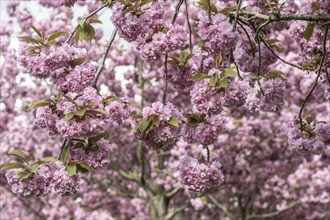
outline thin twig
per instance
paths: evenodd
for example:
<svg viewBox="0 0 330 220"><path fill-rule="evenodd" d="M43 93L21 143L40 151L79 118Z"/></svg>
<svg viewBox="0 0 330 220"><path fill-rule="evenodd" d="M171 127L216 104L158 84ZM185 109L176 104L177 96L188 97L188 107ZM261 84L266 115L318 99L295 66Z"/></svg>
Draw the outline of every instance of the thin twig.
<svg viewBox="0 0 330 220"><path fill-rule="evenodd" d="M287 207L279 211L274 212L270 213L258 214L247 216L247 219L250 220L248 219L264 218L272 218L292 208L293 208L301 203L300 201L296 201L291 203L287 206Z"/></svg>
<svg viewBox="0 0 330 220"><path fill-rule="evenodd" d="M322 71L323 64L325 60L326 56L326 42L328 33L328 29L326 27L325 29L323 38L322 51L323 54L322 58L318 72L313 85L311 89L306 97L302 103L299 113L299 115L298 115L300 123L301 129L305 129L303 127L303 123L302 114L305 106L308 100L312 94L318 83L318 81L321 75Z"/></svg>
<svg viewBox="0 0 330 220"><path fill-rule="evenodd" d="M256 29L256 34L255 34L257 38L259 36L259 32L266 26L271 23L270 21L266 21L266 22L258 26L257 31Z"/></svg>
<svg viewBox="0 0 330 220"><path fill-rule="evenodd" d="M209 20L210 24L212 21L212 19L211 14L212 16L211 11L211 4L210 0L207 0L207 7Z"/></svg>
<svg viewBox="0 0 330 220"><path fill-rule="evenodd" d="M58 157L58 160L60 160L62 156L64 147L66 146L67 140L68 139L65 139L62 144L60 153Z"/></svg>
<svg viewBox="0 0 330 220"><path fill-rule="evenodd" d="M105 62L106 59L111 46L114 41L116 36L116 31L117 33L116 29L115 29L112 34L109 40L109 42L106 48L105 53L104 53L100 64L99 65L97 70L96 73L93 83L93 87L97 89L97 82L102 71L104 66Z"/></svg>
<svg viewBox="0 0 330 220"><path fill-rule="evenodd" d="M166 103L167 88L168 82L168 70L167 65L168 59L168 55L166 52L165 57L164 72L164 87L162 99L163 104L165 105Z"/></svg>
<svg viewBox="0 0 330 220"><path fill-rule="evenodd" d="M260 39L270 52L276 57L284 63L299 69L302 70L302 67L299 66L291 63L285 60L275 53L273 49L266 43L264 39L260 37Z"/></svg>
<svg viewBox="0 0 330 220"><path fill-rule="evenodd" d="M193 46L192 43L192 30L190 22L189 17L188 7L187 0L183 0L185 1L185 3L186 17L189 30L189 45L190 53L192 53Z"/></svg>
<svg viewBox="0 0 330 220"><path fill-rule="evenodd" d="M179 13L180 8L183 3L184 0L179 0L178 4L176 6L175 12L172 18L172 24L174 24L176 20Z"/></svg>
<svg viewBox="0 0 330 220"><path fill-rule="evenodd" d="M259 36L257 36L257 40L258 50L259 57L258 55L258 63L257 78L257 82L259 86L261 93L264 96L265 95L263 90L262 87L260 80L260 76L261 62L261 49Z"/></svg>
<svg viewBox="0 0 330 220"><path fill-rule="evenodd" d="M255 52L254 44L253 44L250 36L247 31L243 25L244 24L242 24L239 22L237 22L243 30L245 33L247 37L251 47L253 57L254 59L255 55L254 50Z"/></svg>
<svg viewBox="0 0 330 220"><path fill-rule="evenodd" d="M210 161L210 151L207 145L205 148L207 151L207 165L209 165Z"/></svg>
<svg viewBox="0 0 330 220"><path fill-rule="evenodd" d="M233 26L233 31L236 31L237 22L239 14L238 14L240 10L242 2L242 0L239 0L236 11L235 18Z"/></svg>
<svg viewBox="0 0 330 220"><path fill-rule="evenodd" d="M230 213L229 212L226 207L220 204L212 195L208 195L207 198L209 198L215 206L224 212L224 214L226 214L231 220L233 217L234 216Z"/></svg>
<svg viewBox="0 0 330 220"><path fill-rule="evenodd" d="M90 14L83 19L87 19L86 20L89 18L93 16L99 12L101 10L109 5L109 2L107 1L108 2L104 4L99 8L94 11ZM80 25L79 23L70 35L65 42L65 43L69 43L72 38L80 26Z"/></svg>

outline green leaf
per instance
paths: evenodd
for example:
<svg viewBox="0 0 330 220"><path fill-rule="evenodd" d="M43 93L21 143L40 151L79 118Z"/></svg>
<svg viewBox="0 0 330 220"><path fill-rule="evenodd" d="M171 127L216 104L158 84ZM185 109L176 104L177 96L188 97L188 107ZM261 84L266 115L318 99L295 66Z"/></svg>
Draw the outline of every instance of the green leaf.
<svg viewBox="0 0 330 220"><path fill-rule="evenodd" d="M83 19L78 22L81 27L84 27L85 21L86 23L86 18Z"/></svg>
<svg viewBox="0 0 330 220"><path fill-rule="evenodd" d="M219 87L224 88L226 88L228 85L228 79L224 79L220 82Z"/></svg>
<svg viewBox="0 0 330 220"><path fill-rule="evenodd" d="M304 36L304 37L308 42L312 36L314 30L315 24L316 23L308 23L308 24L305 31Z"/></svg>
<svg viewBox="0 0 330 220"><path fill-rule="evenodd" d="M312 115L306 117L306 120L308 124L311 124L316 118L316 114L312 114Z"/></svg>
<svg viewBox="0 0 330 220"><path fill-rule="evenodd" d="M75 40L76 44L78 44L80 39L80 34L82 27L81 29L80 25L76 32L75 36Z"/></svg>
<svg viewBox="0 0 330 220"><path fill-rule="evenodd" d="M224 14L225 16L229 16L230 13L236 11L237 6L236 8L236 6L231 6L233 7L227 7L221 10L220 13Z"/></svg>
<svg viewBox="0 0 330 220"><path fill-rule="evenodd" d="M71 113L67 113L64 118L66 120L71 120L75 115L75 113L73 112L69 112Z"/></svg>
<svg viewBox="0 0 330 220"><path fill-rule="evenodd" d="M36 173L37 172L39 168L39 164L35 163L37 164L35 164L30 167L29 166L29 171L33 173Z"/></svg>
<svg viewBox="0 0 330 220"><path fill-rule="evenodd" d="M143 118L143 117L142 113L139 113L134 115L133 114L132 119L139 119Z"/></svg>
<svg viewBox="0 0 330 220"><path fill-rule="evenodd" d="M6 170L13 169L24 168L24 165L19 163L7 163L3 165L0 170Z"/></svg>
<svg viewBox="0 0 330 220"><path fill-rule="evenodd" d="M169 118L171 119L165 122L175 127L178 127L179 126L178 122L178 118L173 116L174 117Z"/></svg>
<svg viewBox="0 0 330 220"><path fill-rule="evenodd" d="M208 6L207 1L203 0L201 0L197 2L197 5L201 8L206 11L208 11ZM218 11L215 5L211 2L211 12L212 12L216 14L218 13Z"/></svg>
<svg viewBox="0 0 330 220"><path fill-rule="evenodd" d="M93 171L93 169L87 164L82 162L78 162L80 163L77 163L77 166L79 171L84 173Z"/></svg>
<svg viewBox="0 0 330 220"><path fill-rule="evenodd" d="M87 109L83 108L81 109L80 109L74 113L76 115L80 117L83 117L86 111L86 110Z"/></svg>
<svg viewBox="0 0 330 220"><path fill-rule="evenodd" d="M88 145L93 145L97 143L97 142L103 138L105 138L109 136L110 134L110 132L104 132L106 133L101 133L95 136L88 138Z"/></svg>
<svg viewBox="0 0 330 220"><path fill-rule="evenodd" d="M40 38L43 38L43 36L41 32L34 26L33 25L31 26L33 30L37 33Z"/></svg>
<svg viewBox="0 0 330 220"><path fill-rule="evenodd" d="M190 79L194 81L197 81L209 78L213 77L212 76L204 73L199 73L197 74L192 76Z"/></svg>
<svg viewBox="0 0 330 220"><path fill-rule="evenodd" d="M93 114L98 114L107 115L108 114L106 110L102 109L96 109L92 110L88 110L85 112Z"/></svg>
<svg viewBox="0 0 330 220"><path fill-rule="evenodd" d="M66 145L61 149L60 156L59 160L64 163L68 162L67 161L67 160L69 153L69 145Z"/></svg>
<svg viewBox="0 0 330 220"><path fill-rule="evenodd" d="M30 172L20 172L17 174L20 181L21 181L27 178L33 174Z"/></svg>
<svg viewBox="0 0 330 220"><path fill-rule="evenodd" d="M102 23L102 21L98 19L92 19L88 22L93 23L103 24Z"/></svg>
<svg viewBox="0 0 330 220"><path fill-rule="evenodd" d="M64 95L63 94L64 99L65 97L66 99L77 107L79 108L79 106L70 96Z"/></svg>
<svg viewBox="0 0 330 220"><path fill-rule="evenodd" d="M30 46L25 49L28 51L30 51L39 50L43 48L43 46Z"/></svg>
<svg viewBox="0 0 330 220"><path fill-rule="evenodd" d="M84 34L85 38L86 39L90 41L93 39L96 33L94 27L92 25L85 23L83 27Z"/></svg>
<svg viewBox="0 0 330 220"><path fill-rule="evenodd" d="M52 163L50 162L54 162L57 160L53 157L46 157L37 162L39 165L41 164Z"/></svg>
<svg viewBox="0 0 330 220"><path fill-rule="evenodd" d="M214 74L210 79L209 84L211 87L215 87L217 84L219 80L218 76L216 75L218 74Z"/></svg>
<svg viewBox="0 0 330 220"><path fill-rule="evenodd" d="M144 120L140 120L142 121L136 125L138 126L136 126L141 133L147 132L147 131L151 130L152 127L152 123L153 124L151 120L147 120L143 119Z"/></svg>
<svg viewBox="0 0 330 220"><path fill-rule="evenodd" d="M52 104L52 101L48 100L42 100L35 102L31 103L28 105L28 109L26 110L29 110L45 106L48 106Z"/></svg>
<svg viewBox="0 0 330 220"><path fill-rule="evenodd" d="M218 56L216 58L216 69L219 69L220 67L220 65L222 61L222 58L221 51Z"/></svg>
<svg viewBox="0 0 330 220"><path fill-rule="evenodd" d="M224 70L223 70L221 74L225 76L232 77L238 77L238 75L235 69L236 67L237 66L233 66L229 68L228 68Z"/></svg>
<svg viewBox="0 0 330 220"><path fill-rule="evenodd" d="M187 116L186 115L187 121L187 125L190 126L197 126L198 124L207 122L206 118L205 120L206 116L205 114L197 115L199 114L191 114Z"/></svg>
<svg viewBox="0 0 330 220"><path fill-rule="evenodd" d="M8 154L12 156L14 156L24 161L28 161L29 158L27 154L20 150L16 150L16 151L9 152Z"/></svg>
<svg viewBox="0 0 330 220"><path fill-rule="evenodd" d="M73 165L68 166L66 172L67 170L67 176L70 176L68 177L75 175L77 171L77 167L74 163Z"/></svg>
<svg viewBox="0 0 330 220"><path fill-rule="evenodd" d="M31 37L25 36L21 36L23 37L18 37L20 41L23 41L28 43L32 43L39 44L40 43L39 40L35 39Z"/></svg>
<svg viewBox="0 0 330 220"><path fill-rule="evenodd" d="M156 115L149 115L147 118L148 121L151 120L154 126L155 125L158 127L160 123L160 117Z"/></svg>
<svg viewBox="0 0 330 220"><path fill-rule="evenodd" d="M145 5L149 4L150 3L154 1L152 0L142 0L139 6L142 7Z"/></svg>
<svg viewBox="0 0 330 220"><path fill-rule="evenodd" d="M49 41L53 40L59 37L67 35L67 33L65 32L56 32L52 34L46 39Z"/></svg>
<svg viewBox="0 0 330 220"><path fill-rule="evenodd" d="M277 78L283 81L287 80L285 79L287 78L283 77L284 73L282 71L276 70L272 70L268 72L264 77L264 78L269 79L275 79Z"/></svg>
<svg viewBox="0 0 330 220"><path fill-rule="evenodd" d="M73 68L84 63L87 59L87 57L82 57L84 58L80 58L74 59L72 62L71 60L70 66Z"/></svg>

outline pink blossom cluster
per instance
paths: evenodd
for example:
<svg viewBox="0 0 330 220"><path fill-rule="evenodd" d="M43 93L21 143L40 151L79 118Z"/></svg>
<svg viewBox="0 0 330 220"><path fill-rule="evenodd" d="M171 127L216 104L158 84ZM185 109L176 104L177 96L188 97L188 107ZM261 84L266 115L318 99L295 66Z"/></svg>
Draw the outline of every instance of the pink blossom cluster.
<svg viewBox="0 0 330 220"><path fill-rule="evenodd" d="M320 154L329 149L330 145L330 124L326 122L320 122L313 125L306 124L302 130L298 117L293 117L288 124L289 128L288 139L288 143L290 147L300 153L305 154L311 153L314 154Z"/></svg>
<svg viewBox="0 0 330 220"><path fill-rule="evenodd" d="M75 177L68 177L63 162L57 161L49 164L44 164L40 165L37 172L26 179L19 181L18 174L20 172L24 172L24 169L14 169L7 171L6 176L9 185L14 193L18 195L23 197L36 196L46 196L52 192L56 192L62 195L70 195L74 194L77 189L77 185Z"/></svg>
<svg viewBox="0 0 330 220"><path fill-rule="evenodd" d="M76 48L68 44L64 44L60 46L43 47L40 52L26 50L34 45L21 44L19 54L20 52L19 61L20 65L24 67L27 72L36 77L41 78L45 78L50 77L53 82L63 91L75 92L79 92L92 83L94 75L96 69L94 65L89 63L84 63L80 65L74 65L77 60L85 58L87 55L87 51L84 49Z"/></svg>
<svg viewBox="0 0 330 220"><path fill-rule="evenodd" d="M188 189L195 192L199 192L210 188L218 186L224 182L224 176L221 170L220 171L221 165L218 161L212 161L210 166L197 162L199 160L186 156L181 160L180 168L180 172L181 180L184 185L188 187Z"/></svg>
<svg viewBox="0 0 330 220"><path fill-rule="evenodd" d="M283 107L284 103L284 93L285 89L283 80L278 79L272 79L268 80L260 80L261 88L262 88L263 94L262 93L260 89L254 88L249 90L249 92L246 97L245 107L250 110L255 111L276 112L280 111Z"/></svg>
<svg viewBox="0 0 330 220"><path fill-rule="evenodd" d="M146 133L142 133L137 130L136 126L140 121L132 121L133 134L138 138L142 140L149 146L155 149L159 149L168 150L172 148L175 144L180 136L180 125L182 124L183 116L172 103L166 103L165 105L160 102L155 102L149 107L145 107L142 112L143 118L141 119L147 120L151 116L155 116L159 117L160 121L159 126L154 126L150 131ZM171 125L167 123L172 117L176 117L178 120L178 127Z"/></svg>
<svg viewBox="0 0 330 220"><path fill-rule="evenodd" d="M64 97L57 101L55 109L52 109L48 106L42 107L37 109L35 123L38 127L43 128L50 134L54 134L58 133L66 137L81 136L95 134L103 132L106 124L115 122L120 123L130 115L130 108L125 100L111 100L110 103L105 103L110 100L104 100L93 87L87 87L79 97L73 102ZM65 115L74 113L84 108L84 116L75 116L66 120Z"/></svg>
<svg viewBox="0 0 330 220"><path fill-rule="evenodd" d="M213 54L217 54L221 51L224 55L229 53L231 49L235 48L237 41L237 36L236 32L232 31L232 25L228 21L227 17L220 13L212 17L212 21L210 21L208 16L206 12L202 11L198 15L199 22L198 25L198 32L202 40L206 41L205 42L204 48L208 51Z"/></svg>
<svg viewBox="0 0 330 220"><path fill-rule="evenodd" d="M73 161L75 160L83 162L87 164L93 168L101 168L106 166L109 162L109 153L112 148L112 147L108 140L104 139L100 139L95 145L96 146L87 146L86 148L82 148L72 149L70 153L70 156L69 161Z"/></svg>
<svg viewBox="0 0 330 220"><path fill-rule="evenodd" d="M190 143L198 143L204 145L202 146L207 146L215 142L219 134L224 130L226 121L224 117L221 115L215 115L210 117L208 117L206 122L200 123L196 125L192 125L184 124L181 131L183 139L187 142Z"/></svg>

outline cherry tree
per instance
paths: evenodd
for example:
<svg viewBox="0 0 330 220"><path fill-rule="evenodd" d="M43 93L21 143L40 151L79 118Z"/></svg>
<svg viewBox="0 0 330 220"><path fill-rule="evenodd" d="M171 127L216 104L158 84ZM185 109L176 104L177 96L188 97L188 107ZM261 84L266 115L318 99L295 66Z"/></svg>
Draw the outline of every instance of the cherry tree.
<svg viewBox="0 0 330 220"><path fill-rule="evenodd" d="M330 159L330 1L314 0L175 0L107 0L85 1L70 0L27 2L14 0L6 2L7 20L1 20L0 36L1 66L0 132L1 140L0 219L232 219L247 220L258 219L330 219ZM43 18L37 16L28 4L34 4L48 15ZM109 32L109 22L114 26Z"/></svg>

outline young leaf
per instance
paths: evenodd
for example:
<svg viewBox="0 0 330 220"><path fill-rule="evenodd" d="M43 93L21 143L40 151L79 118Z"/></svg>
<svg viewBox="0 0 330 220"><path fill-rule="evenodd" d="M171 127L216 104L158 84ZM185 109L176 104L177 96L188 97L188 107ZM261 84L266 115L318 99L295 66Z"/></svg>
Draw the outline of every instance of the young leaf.
<svg viewBox="0 0 330 220"><path fill-rule="evenodd" d="M143 118L143 117L142 113L139 113L134 115L133 114L132 119L139 119Z"/></svg>
<svg viewBox="0 0 330 220"><path fill-rule="evenodd" d="M77 166L75 164L68 166L68 167L66 171L67 171L67 176L70 176L68 177L75 175L77 170Z"/></svg>
<svg viewBox="0 0 330 220"><path fill-rule="evenodd" d="M84 35L87 40L91 41L94 37L96 33L95 30L92 25L85 23L83 27Z"/></svg>
<svg viewBox="0 0 330 220"><path fill-rule="evenodd" d="M103 22L98 19L92 19L88 22L92 23L96 23L103 24L101 23Z"/></svg>
<svg viewBox="0 0 330 220"><path fill-rule="evenodd" d="M31 103L28 105L28 109L26 110L29 110L45 106L48 106L52 104L52 102L48 100L42 100L35 102Z"/></svg>
<svg viewBox="0 0 330 220"><path fill-rule="evenodd" d="M78 65L80 65L84 63L87 59L87 57L82 57L84 58L78 58L73 60L70 64L71 67L73 68L77 66Z"/></svg>
<svg viewBox="0 0 330 220"><path fill-rule="evenodd" d="M235 69L236 67L237 66L233 66L229 68L228 68L224 70L223 70L221 74L225 76L232 77L237 77L238 75Z"/></svg>
<svg viewBox="0 0 330 220"><path fill-rule="evenodd" d="M105 138L109 136L110 134L110 132L104 132L106 133L101 133L95 136L88 138L88 145L93 145L97 143L97 142L103 138Z"/></svg>
<svg viewBox="0 0 330 220"><path fill-rule="evenodd" d="M218 76L216 75L218 74L214 74L211 78L209 82L209 84L211 87L215 87L217 84L219 80Z"/></svg>
<svg viewBox="0 0 330 220"><path fill-rule="evenodd" d="M25 36L21 36L23 37L18 37L20 41L23 41L28 43L32 43L39 44L40 42L38 40L31 37Z"/></svg>
<svg viewBox="0 0 330 220"><path fill-rule="evenodd" d="M199 73L197 74L192 76L191 79L191 80L196 81L202 80L205 79L210 78L213 76L203 73Z"/></svg>
<svg viewBox="0 0 330 220"><path fill-rule="evenodd" d="M56 32L52 34L47 38L47 41L50 41L55 39L59 37L67 35L67 33L65 32Z"/></svg>
<svg viewBox="0 0 330 220"><path fill-rule="evenodd" d="M64 163L68 162L67 161L67 160L69 153L69 145L65 145L61 150L60 156L59 160L63 162Z"/></svg>
<svg viewBox="0 0 330 220"><path fill-rule="evenodd" d="M22 151L18 150L10 152L8 154L16 157L24 161L28 161L29 158L27 154Z"/></svg>
<svg viewBox="0 0 330 220"><path fill-rule="evenodd" d="M34 26L33 25L31 26L33 30L37 33L40 38L44 37L43 36L41 32Z"/></svg>
<svg viewBox="0 0 330 220"><path fill-rule="evenodd" d="M95 109L93 110L87 110L87 113L95 114L99 114L106 115L109 113L105 110L103 109Z"/></svg>
<svg viewBox="0 0 330 220"><path fill-rule="evenodd" d="M276 70L272 70L268 72L264 77L264 78L269 79L274 79L278 78L282 80L283 81L287 80L285 79L287 78L283 77L284 73L282 71Z"/></svg>
<svg viewBox="0 0 330 220"><path fill-rule="evenodd" d="M171 119L165 122L175 127L178 127L179 126L178 122L178 118L173 116L174 117L169 118Z"/></svg>
<svg viewBox="0 0 330 220"><path fill-rule="evenodd" d="M219 69L220 67L220 65L222 61L222 56L221 51L218 56L216 58L216 69Z"/></svg>
<svg viewBox="0 0 330 220"><path fill-rule="evenodd" d="M312 115L306 117L306 120L308 124L311 124L316 118L316 114L312 114Z"/></svg>
<svg viewBox="0 0 330 220"><path fill-rule="evenodd" d="M71 113L67 113L64 118L66 120L71 120L75 115L75 113L73 112L69 112Z"/></svg>
<svg viewBox="0 0 330 220"><path fill-rule="evenodd" d="M86 111L86 110L87 109L83 108L81 109L80 109L74 113L76 115L80 117L83 117Z"/></svg>
<svg viewBox="0 0 330 220"><path fill-rule="evenodd" d="M82 27L84 27L84 23L86 22L86 18L83 19L79 21L79 25Z"/></svg>
<svg viewBox="0 0 330 220"><path fill-rule="evenodd" d="M81 162L77 163L77 166L79 171L84 173L89 172L91 172L93 170L88 164Z"/></svg>
<svg viewBox="0 0 330 220"><path fill-rule="evenodd" d="M37 164L32 165L29 169L30 172L32 173L36 173L37 172L39 168L39 164L35 163Z"/></svg>
<svg viewBox="0 0 330 220"><path fill-rule="evenodd" d="M311 23L311 22L307 25L304 35L304 37L308 42L312 36L314 30L315 24L316 23Z"/></svg>
<svg viewBox="0 0 330 220"><path fill-rule="evenodd" d="M21 181L27 178L33 174L30 172L20 172L17 174L20 181Z"/></svg>
<svg viewBox="0 0 330 220"><path fill-rule="evenodd" d="M153 122L152 124L152 121L143 119L144 120L140 120L142 121L136 125L138 126L136 126L141 133L147 132L147 131L151 130Z"/></svg>
<svg viewBox="0 0 330 220"><path fill-rule="evenodd" d="M227 7L221 10L220 13L224 14L225 16L229 16L230 12L232 12L236 11L237 6L236 8L236 6L231 6L233 7Z"/></svg>
<svg viewBox="0 0 330 220"><path fill-rule="evenodd" d="M226 88L228 84L228 79L224 79L220 82L219 87L224 88Z"/></svg>
<svg viewBox="0 0 330 220"><path fill-rule="evenodd" d="M52 157L46 157L37 162L39 165L42 164L54 162L56 161L56 159Z"/></svg>
<svg viewBox="0 0 330 220"><path fill-rule="evenodd" d="M6 170L13 169L24 168L24 165L19 163L7 163L3 165L0 170Z"/></svg>

